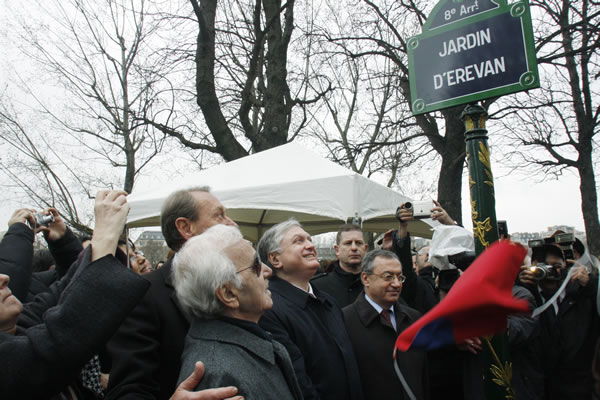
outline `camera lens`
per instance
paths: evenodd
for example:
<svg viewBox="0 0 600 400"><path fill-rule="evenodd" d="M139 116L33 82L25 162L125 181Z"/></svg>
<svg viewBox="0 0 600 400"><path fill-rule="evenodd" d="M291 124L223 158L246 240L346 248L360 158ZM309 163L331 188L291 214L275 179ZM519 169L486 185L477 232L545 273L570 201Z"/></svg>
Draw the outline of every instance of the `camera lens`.
<svg viewBox="0 0 600 400"><path fill-rule="evenodd" d="M531 267L530 270L533 274L535 279L540 280L545 278L547 273L545 268L534 266L535 267Z"/></svg>

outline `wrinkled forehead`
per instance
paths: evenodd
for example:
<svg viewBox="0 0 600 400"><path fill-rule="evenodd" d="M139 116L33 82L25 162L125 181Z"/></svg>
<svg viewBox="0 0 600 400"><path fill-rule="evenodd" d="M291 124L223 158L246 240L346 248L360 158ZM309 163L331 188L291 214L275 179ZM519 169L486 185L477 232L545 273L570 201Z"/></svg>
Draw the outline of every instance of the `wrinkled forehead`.
<svg viewBox="0 0 600 400"><path fill-rule="evenodd" d="M192 192L192 195L195 199L196 203L200 210L205 209L210 210L218 208L224 208L220 201L210 193L201 191Z"/></svg>
<svg viewBox="0 0 600 400"><path fill-rule="evenodd" d="M288 243L297 238L308 239L312 237L302 228L298 226L291 226L283 235L281 241L282 245L284 243Z"/></svg>

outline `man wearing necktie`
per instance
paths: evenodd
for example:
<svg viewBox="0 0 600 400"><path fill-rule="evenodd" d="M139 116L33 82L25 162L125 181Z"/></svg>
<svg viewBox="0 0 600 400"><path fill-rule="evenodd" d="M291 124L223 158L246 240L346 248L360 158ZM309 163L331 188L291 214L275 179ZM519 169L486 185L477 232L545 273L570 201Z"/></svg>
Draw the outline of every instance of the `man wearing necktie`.
<svg viewBox="0 0 600 400"><path fill-rule="evenodd" d="M358 364L365 399L379 399L388 398L403 399L408 398L394 370L395 361L417 399L428 399L428 377L425 351L410 351L406 353L398 353L397 360L393 359L394 345L398 334L419 318L421 314L416 310L405 305L400 296L405 278L402 272L402 266L397 256L392 252L385 250L373 250L364 256L361 272L361 279L364 286L364 292L358 296L355 302L342 310Z"/></svg>

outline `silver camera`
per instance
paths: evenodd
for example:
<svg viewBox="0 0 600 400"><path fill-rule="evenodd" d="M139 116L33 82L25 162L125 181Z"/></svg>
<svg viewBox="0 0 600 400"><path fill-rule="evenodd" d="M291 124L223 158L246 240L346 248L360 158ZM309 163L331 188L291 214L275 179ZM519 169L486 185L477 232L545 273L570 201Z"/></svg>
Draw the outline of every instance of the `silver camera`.
<svg viewBox="0 0 600 400"><path fill-rule="evenodd" d="M553 280L559 280L562 278L560 272L555 268L549 265L545 264L538 264L529 268L533 275L536 280L546 280L544 279Z"/></svg>
<svg viewBox="0 0 600 400"><path fill-rule="evenodd" d="M431 210L436 206L432 200L425 200L423 201L412 202L407 202L403 205L405 209L412 209L413 213L413 218L418 219L425 219L431 217Z"/></svg>
<svg viewBox="0 0 600 400"><path fill-rule="evenodd" d="M34 215L36 223L36 226L43 226L47 227L50 223L54 222L55 219L53 214L46 215L42 214L36 214Z"/></svg>

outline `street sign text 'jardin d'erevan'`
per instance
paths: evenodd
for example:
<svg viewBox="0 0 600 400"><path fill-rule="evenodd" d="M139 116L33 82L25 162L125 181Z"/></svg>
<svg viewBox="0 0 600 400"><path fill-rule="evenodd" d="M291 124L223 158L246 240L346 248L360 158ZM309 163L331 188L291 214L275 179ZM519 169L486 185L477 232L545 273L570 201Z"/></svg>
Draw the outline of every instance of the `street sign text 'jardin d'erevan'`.
<svg viewBox="0 0 600 400"><path fill-rule="evenodd" d="M413 114L420 114L452 106L474 102L487 98L539 87L539 80L533 38L530 10L527 1L508 4L506 0L441 0L433 9L423 27L422 34L408 39L409 76L411 91L411 106Z"/></svg>

